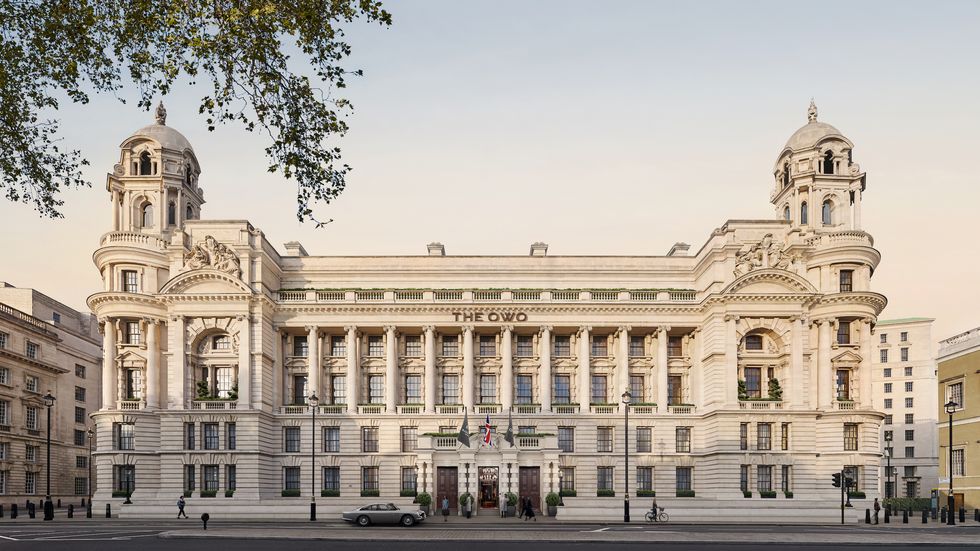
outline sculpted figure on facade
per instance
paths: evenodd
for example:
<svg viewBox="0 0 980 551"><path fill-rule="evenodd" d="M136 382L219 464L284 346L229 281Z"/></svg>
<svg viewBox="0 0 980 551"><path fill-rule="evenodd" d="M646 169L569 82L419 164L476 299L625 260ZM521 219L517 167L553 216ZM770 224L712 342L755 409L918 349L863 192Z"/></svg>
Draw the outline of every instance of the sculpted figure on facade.
<svg viewBox="0 0 980 551"><path fill-rule="evenodd" d="M786 251L786 247L774 240L773 235L770 233L765 235L758 244L744 244L736 255L735 277L739 277L760 268L770 268L788 270L794 259Z"/></svg>
<svg viewBox="0 0 980 551"><path fill-rule="evenodd" d="M204 242L194 246L184 257L184 268L190 270L205 268L210 268L240 277L241 272L240 261L237 255L228 246L216 241L214 237L209 235L205 237Z"/></svg>

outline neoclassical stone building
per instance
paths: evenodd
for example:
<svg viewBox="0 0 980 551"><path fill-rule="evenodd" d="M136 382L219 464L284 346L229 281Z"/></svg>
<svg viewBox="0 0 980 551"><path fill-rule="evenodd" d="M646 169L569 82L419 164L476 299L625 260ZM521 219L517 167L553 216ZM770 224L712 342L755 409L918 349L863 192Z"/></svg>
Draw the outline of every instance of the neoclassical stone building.
<svg viewBox="0 0 980 551"><path fill-rule="evenodd" d="M693 254L680 242L664 256L548 256L546 244L534 243L528 256L455 256L434 242L426 255L378 257L310 256L298 242L280 252L247 220L203 220L199 162L186 138L165 124L165 113L122 143L120 160L108 178L113 223L93 255L106 286L88 300L104 326L104 406L97 414L99 502L132 490L134 501L167 503L182 492L226 503L267 501L305 503L312 492L328 503L361 503L363 496L398 497L425 490L439 499L471 492L481 507L496 507L505 491L529 496L538 503L561 483L569 495L620 507L625 489L623 393L630 390L629 494L702 499L742 497L833 501L832 473L846 468L860 490L877 496L882 414L872 408L872 329L887 299L871 289L871 277L881 257L860 222L866 175L852 159L853 144L834 127L820 121L812 104L806 124L792 135L775 160L771 198L775 220L728 220ZM469 448L455 438L465 418L472 434ZM317 395L315 428L307 396ZM489 419L491 446L480 435ZM514 446L503 438L512 421Z"/></svg>

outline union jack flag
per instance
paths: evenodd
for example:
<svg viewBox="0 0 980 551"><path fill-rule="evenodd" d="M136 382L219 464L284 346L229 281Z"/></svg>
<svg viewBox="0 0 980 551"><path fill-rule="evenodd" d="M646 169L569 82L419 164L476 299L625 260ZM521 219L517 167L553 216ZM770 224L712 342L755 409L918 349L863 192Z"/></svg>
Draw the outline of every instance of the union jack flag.
<svg viewBox="0 0 980 551"><path fill-rule="evenodd" d="M486 446L492 447L491 430L491 426L488 413L485 422L485 427L484 442Z"/></svg>

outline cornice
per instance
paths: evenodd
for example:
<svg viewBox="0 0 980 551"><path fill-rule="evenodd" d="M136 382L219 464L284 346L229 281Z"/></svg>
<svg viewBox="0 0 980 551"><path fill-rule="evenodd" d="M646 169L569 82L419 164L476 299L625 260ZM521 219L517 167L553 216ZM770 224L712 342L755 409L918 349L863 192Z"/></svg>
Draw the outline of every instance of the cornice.
<svg viewBox="0 0 980 551"><path fill-rule="evenodd" d="M15 361L40 369L57 374L62 374L67 373L70 371L59 366L25 356L14 352L8 349L0 348L0 357L6 358Z"/></svg>

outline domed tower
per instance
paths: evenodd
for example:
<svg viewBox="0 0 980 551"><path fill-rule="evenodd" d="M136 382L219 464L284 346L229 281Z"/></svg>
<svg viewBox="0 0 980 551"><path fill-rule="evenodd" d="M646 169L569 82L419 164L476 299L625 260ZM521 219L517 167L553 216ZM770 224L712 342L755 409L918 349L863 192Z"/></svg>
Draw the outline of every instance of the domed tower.
<svg viewBox="0 0 980 551"><path fill-rule="evenodd" d="M780 218L790 222L794 228L816 232L850 230L861 230L861 196L866 184L866 175L853 160L853 144L834 126L818 121L817 107L812 100L807 112L808 123L792 134L778 157L774 168L775 188L770 198Z"/></svg>
<svg viewBox="0 0 980 551"><path fill-rule="evenodd" d="M121 144L121 159L107 179L107 189L112 197L112 230L155 235L169 241L170 232L182 227L184 221L199 218L201 206L204 202L203 191L198 185L200 166L189 142L180 132L166 125L166 110L161 101L156 110L154 123L138 130Z"/></svg>

